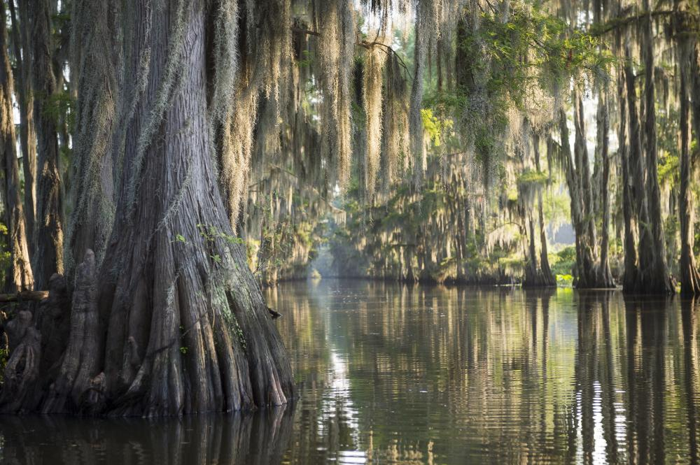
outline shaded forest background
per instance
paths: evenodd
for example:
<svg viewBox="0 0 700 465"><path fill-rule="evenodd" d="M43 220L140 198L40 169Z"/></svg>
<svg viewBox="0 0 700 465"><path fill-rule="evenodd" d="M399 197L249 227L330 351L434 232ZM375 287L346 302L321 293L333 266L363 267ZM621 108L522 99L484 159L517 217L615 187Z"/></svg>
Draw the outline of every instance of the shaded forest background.
<svg viewBox="0 0 700 465"><path fill-rule="evenodd" d="M698 3L664 2L654 5L636 2L428 2L410 6L399 2L366 2L338 12L338 29L320 32L322 8L293 6L287 15L271 20L291 22L286 55L243 53L241 62L250 67L251 106L239 117L256 123L236 134L244 143L237 154L250 165L230 183L232 195L232 220L247 244L250 266L264 283L316 274L414 281L547 286L556 284L598 289L622 284L628 292L670 293L681 287L685 293L699 292L696 256L698 252L697 203L698 63ZM560 225L574 233L562 243L551 244ZM270 59L264 78L256 77L255 63ZM345 24L347 36L324 40Z"/></svg>

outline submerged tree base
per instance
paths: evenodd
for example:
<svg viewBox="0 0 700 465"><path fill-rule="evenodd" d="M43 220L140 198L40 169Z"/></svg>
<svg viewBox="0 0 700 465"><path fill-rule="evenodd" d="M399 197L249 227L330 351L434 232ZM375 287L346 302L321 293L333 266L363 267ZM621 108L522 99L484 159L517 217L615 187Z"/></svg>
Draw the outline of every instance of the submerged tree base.
<svg viewBox="0 0 700 465"><path fill-rule="evenodd" d="M233 327L223 320L206 325L198 322L190 329L211 342L209 346L203 343L199 349L184 346L185 334L140 356L133 337L128 338L122 368L116 378L106 374L104 354L108 335L100 323L98 300L98 282L94 254L89 250L84 262L76 268L75 286L71 294L63 276L56 274L51 278L48 298L20 310L5 326L10 354L4 375L4 384L0 393L0 412L17 414L30 413L48 413L123 416L164 416L213 411L233 411L286 403L294 395L291 371L281 340L258 289L243 289L248 283L242 283L241 290L250 296L259 295L259 299L228 296L237 323ZM198 394L202 389L210 391L210 397ZM128 384L121 382L130 377L132 381ZM170 318L176 318L173 306ZM181 367L181 373L172 372Z"/></svg>

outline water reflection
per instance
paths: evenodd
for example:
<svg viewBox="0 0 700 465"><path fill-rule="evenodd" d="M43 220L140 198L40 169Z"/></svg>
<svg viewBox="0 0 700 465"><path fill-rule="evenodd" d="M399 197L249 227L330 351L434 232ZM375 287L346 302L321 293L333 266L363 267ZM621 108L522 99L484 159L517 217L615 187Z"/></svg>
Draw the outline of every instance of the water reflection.
<svg viewBox="0 0 700 465"><path fill-rule="evenodd" d="M260 464L279 463L289 445L293 419L290 408L279 408L253 414L242 414L207 416L199 416L153 421L141 420L85 419L55 416L49 417L1 417L0 422L0 434L2 438L2 447L0 451L0 462L4 464L46 464L87 465L101 463L124 464Z"/></svg>
<svg viewBox="0 0 700 465"><path fill-rule="evenodd" d="M363 453L363 459L392 463L462 463L470 458L514 462L640 463L666 461L697 461L698 379L696 306L692 301L625 299L619 292L527 291L409 287L378 283L350 283L324 282L308 290L284 286L269 292L268 298L287 313L281 329L292 350L298 381L303 387L315 382L313 389L304 389L298 413L330 421L343 436L326 435L322 430L294 432L296 438L316 452L317 461L342 461L346 452ZM304 455L291 449L285 460L303 464ZM342 373L342 386L334 377ZM323 334L321 343L313 334Z"/></svg>
<svg viewBox="0 0 700 465"><path fill-rule="evenodd" d="M270 305L284 313L278 324L290 352L301 396L294 406L252 414L193 418L154 422L71 419L0 418L1 463L220 463L463 463L471 461L548 463L593 463L698 462L699 368L698 364L699 306L693 301L626 299L618 292L533 291L402 286L384 283L323 281L315 284L291 283L266 291Z"/></svg>

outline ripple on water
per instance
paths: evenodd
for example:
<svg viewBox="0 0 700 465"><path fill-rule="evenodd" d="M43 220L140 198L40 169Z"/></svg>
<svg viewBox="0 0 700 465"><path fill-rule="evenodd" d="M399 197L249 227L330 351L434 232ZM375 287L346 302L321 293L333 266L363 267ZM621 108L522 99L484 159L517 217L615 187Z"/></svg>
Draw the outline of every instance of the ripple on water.
<svg viewBox="0 0 700 465"><path fill-rule="evenodd" d="M301 397L291 406L245 414L206 416L155 421L54 418L0 418L0 462L41 464L150 463L196 464L339 463L461 464L466 462L537 463L672 461L689 462L698 457L697 439L700 422L700 369L698 309L684 301L625 300L618 292L579 293L569 290L544 292L471 288L411 287L375 282L330 280L311 286L293 282L267 291L268 303L285 315L276 322L289 351Z"/></svg>

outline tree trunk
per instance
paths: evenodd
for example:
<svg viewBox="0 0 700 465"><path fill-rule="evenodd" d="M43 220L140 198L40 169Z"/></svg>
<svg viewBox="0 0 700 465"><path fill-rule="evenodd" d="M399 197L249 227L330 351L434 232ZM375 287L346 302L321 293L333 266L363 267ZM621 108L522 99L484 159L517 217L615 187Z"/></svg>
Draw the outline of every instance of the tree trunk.
<svg viewBox="0 0 700 465"><path fill-rule="evenodd" d="M8 248L11 255L10 269L7 286L11 292L29 290L33 288L33 276L30 261L24 211L20 193L19 169L16 151L12 101L13 93L13 77L8 54L7 41L5 1L0 3L0 66L0 149L3 153L1 158L4 165L5 198L8 223Z"/></svg>
<svg viewBox="0 0 700 465"><path fill-rule="evenodd" d="M113 138L117 119L117 100L118 96L116 54L115 1L98 1L74 2L72 16L73 23L72 40L72 69L78 78L78 101L74 142L71 199L74 206L67 231L67 244L66 269L70 272L75 264L82 262L87 249L95 251L98 267L104 255L114 218L113 154L114 148Z"/></svg>
<svg viewBox="0 0 700 465"><path fill-rule="evenodd" d="M635 211L632 203L633 195L633 183L630 176L629 157L626 123L627 123L627 114L624 77L623 77L621 68L618 80L618 103L620 112L619 129L618 135L619 147L618 151L620 156L623 210L624 224L624 266L623 289L632 289L636 281L637 261L635 234L636 229L634 221Z"/></svg>
<svg viewBox="0 0 700 465"><path fill-rule="evenodd" d="M696 139L700 141L700 52L697 40L693 48L689 65L690 67L690 76L691 80L687 84L692 87L690 89L691 95L691 109L694 130Z"/></svg>
<svg viewBox="0 0 700 465"><path fill-rule="evenodd" d="M575 140L575 155L572 160L566 116L564 111L560 110L559 123L560 135L562 142L562 155L565 165L566 177L571 199L571 216L576 238L576 263L575 284L577 288L598 288L611 287L615 284L611 281L601 280L600 265L597 261L596 252L596 238L593 212L591 208L593 199L591 190L589 161L585 144L585 128L583 122L583 105L578 93L574 91L574 119L576 131Z"/></svg>
<svg viewBox="0 0 700 465"><path fill-rule="evenodd" d="M601 108L600 114L602 119L597 122L602 126L599 130L600 139L599 144L601 145L600 152L602 167L601 191L603 212L601 238L601 248L600 261L598 267L598 282L605 285L601 287L613 287L615 283L610 269L608 256L609 250L610 208L610 196L608 191L610 172L609 145L609 120L607 100L607 96L601 92L599 95L599 104Z"/></svg>
<svg viewBox="0 0 700 465"><path fill-rule="evenodd" d="M71 331L57 369L28 373L42 389L39 395L18 401L4 396L0 404L6 412L31 411L139 416L175 415L209 411L226 411L286 403L294 393L291 372L285 350L259 288L247 266L244 247L234 237L218 188L210 138L211 121L207 108L207 74L210 69L205 48L207 32L204 1L168 0L157 11L144 1L124 3L125 77L133 77L139 85L133 93L134 111L118 123L126 128L119 198L114 229L100 271L91 250L86 252L84 262L76 268L70 323ZM27 330L27 349L12 355L9 365L16 369L36 354L36 332ZM22 384L22 375L15 375L13 387Z"/></svg>
<svg viewBox="0 0 700 465"><path fill-rule="evenodd" d="M527 219L529 240L528 253L528 262L523 283L523 287L549 287L556 286L556 280L552 274L548 261L547 250L547 242L545 230L542 200L542 186L537 186L538 220L539 218L539 235L541 244L540 259L539 265L537 260L535 222L533 215L533 205L524 205ZM539 136L533 133L533 144L535 167L538 173L541 169L540 164Z"/></svg>
<svg viewBox="0 0 700 465"><path fill-rule="evenodd" d="M549 262L547 241L543 208L542 191L541 188L538 192L538 213L539 221L540 243L541 247L540 252L540 269L545 283L549 286L556 286L556 279L552 273ZM539 135L535 135L533 142L535 159L535 165L538 172L541 172L540 153L540 142Z"/></svg>
<svg viewBox="0 0 700 465"><path fill-rule="evenodd" d="M639 237L637 247L637 264L634 274L634 282L630 283L628 279L624 291L628 293L663 294L673 292L669 277L665 270L665 261L663 257L663 243L660 249L655 249L654 228L661 228L661 224L652 225L650 197L654 195L654 189L648 186L656 185L656 195L659 196L656 165L655 128L647 136L647 147L654 150L647 150L647 155L654 158L653 163L644 160L640 121L637 104L635 76L632 67L632 57L628 38L626 39L624 69L629 119L629 178L633 184L632 197L635 203L635 212L637 219ZM650 89L647 85L646 94L647 106L651 101L651 110L647 109L648 113L644 132L649 132L649 121L654 119L653 81ZM656 202L658 209L656 213L660 224L660 196ZM653 58L647 55L647 66L653 66ZM653 76L653 70L647 70L647 79ZM663 266L658 265L659 260L663 262Z"/></svg>
<svg viewBox="0 0 700 465"><path fill-rule="evenodd" d="M625 61L624 70L626 86L629 130L628 171L631 194L630 202L634 204L634 215L637 219L638 233L638 240L635 246L635 255L637 245L640 251L651 248L651 244L647 228L645 227L649 222L645 181L646 175L644 167L641 140L641 132L637 101L636 77L632 68L632 57L628 36L625 45ZM639 253L635 264L634 281L625 284L632 284L624 287L625 292L635 293L642 291L639 287L641 270L644 266L643 261L648 258L648 252ZM626 268L626 273L630 272Z"/></svg>
<svg viewBox="0 0 700 465"><path fill-rule="evenodd" d="M426 63L426 57L429 46L427 38L423 36L421 24L421 14L416 14L415 24L414 71L410 98L409 115L410 151L412 155L412 159L414 179L414 187L417 191L422 185L427 165L427 160L424 147L422 115L421 111L422 107L424 70ZM423 6L422 2L419 6Z"/></svg>
<svg viewBox="0 0 700 465"><path fill-rule="evenodd" d="M566 179L569 190L572 225L575 233L576 266L575 275L575 281L577 286L588 287L586 268L592 268L593 259L590 255L590 249L586 247L584 242L585 230L583 227L583 211L578 180L574 162L572 158L571 150L569 140L569 133L566 114L562 108L559 114L559 129L562 151L561 157L563 158Z"/></svg>
<svg viewBox="0 0 700 465"><path fill-rule="evenodd" d="M595 225L594 207L594 198L591 183L590 163L589 158L586 140L586 135L585 120L582 99L579 93L575 91L574 96L575 111L574 120L576 132L575 135L575 154L576 172L578 176L579 186L583 216L582 220L585 230L587 246L591 249L590 253L594 260L597 258L597 237Z"/></svg>
<svg viewBox="0 0 700 465"><path fill-rule="evenodd" d="M37 222L34 238L35 244L35 253L33 257L35 285L38 289L45 289L51 276L55 273L63 273L63 251L62 200L60 180L59 157L56 121L51 111L52 99L56 91L56 87L51 58L53 47L51 37L51 24L50 20L51 2L47 0L30 0L32 19L32 49L33 53L32 74L33 87L36 94L34 112L37 116L38 155Z"/></svg>
<svg viewBox="0 0 700 465"><path fill-rule="evenodd" d="M680 184L679 205L681 253L680 262L681 294L686 295L700 294L700 279L693 251L694 233L693 211L691 186L692 174L690 154L691 134L689 121L690 115L688 85L690 79L688 66L692 57L686 40L679 44L680 88L680 130L681 142L680 165Z"/></svg>
<svg viewBox="0 0 700 465"><path fill-rule="evenodd" d="M532 210L531 206L523 205L524 215L523 219L526 223L527 233L524 238L527 242L527 246L522 248L527 250L526 257L525 277L522 283L523 287L535 287L539 286L539 274L535 240L535 233L534 222L532 216Z"/></svg>
<svg viewBox="0 0 700 465"><path fill-rule="evenodd" d="M646 179L646 187L649 205L649 222L642 225L644 229L649 229L651 248L640 248L640 263L646 262L639 275L640 280L639 289L646 293L663 294L673 294L674 290L670 275L667 268L661 207L660 190L658 180L658 161L655 110L654 55L653 47L652 20L649 12L643 26L642 41L642 57L644 62L645 78L645 145L647 174ZM645 0L646 10L650 12L649 0ZM642 261L641 256L649 253L649 259Z"/></svg>
<svg viewBox="0 0 700 465"><path fill-rule="evenodd" d="M13 0L8 1L11 17L13 46L18 77L16 89L20 113L20 139L22 151L22 162L24 178L24 208L26 220L27 240L31 247L33 243L33 236L35 228L36 200L36 171L37 157L36 136L33 117L34 98L32 93L30 72L31 68L31 59L29 31L28 6L26 1L19 1L20 21L18 21ZM33 254L32 249L29 254Z"/></svg>

